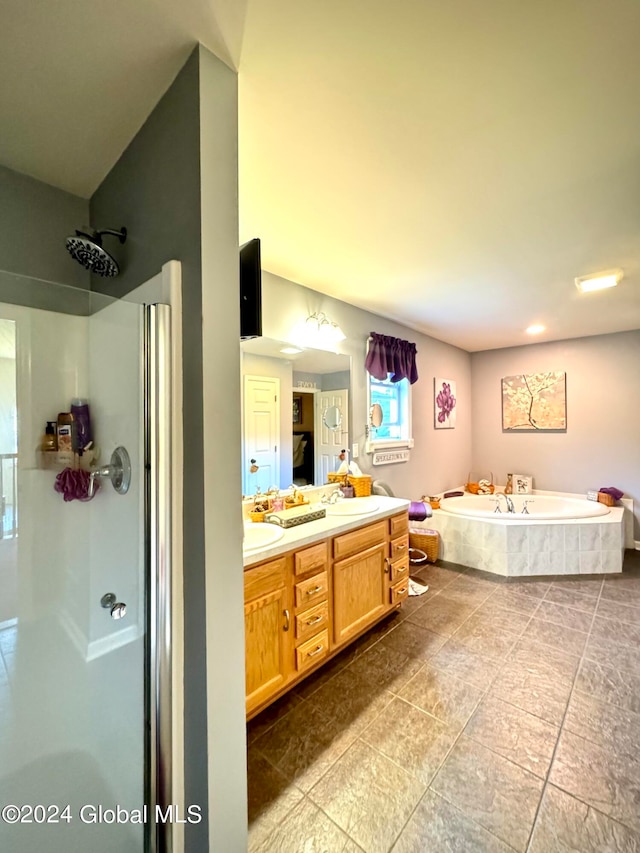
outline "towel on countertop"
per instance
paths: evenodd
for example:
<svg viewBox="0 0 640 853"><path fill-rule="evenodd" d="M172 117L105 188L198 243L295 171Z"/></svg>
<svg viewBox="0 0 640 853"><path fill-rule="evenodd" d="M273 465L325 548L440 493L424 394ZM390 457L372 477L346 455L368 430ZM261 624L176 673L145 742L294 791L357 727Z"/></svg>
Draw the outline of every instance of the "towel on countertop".
<svg viewBox="0 0 640 853"><path fill-rule="evenodd" d="M412 501L409 508L409 521L423 521L427 518L432 516L432 509L430 504L420 501Z"/></svg>

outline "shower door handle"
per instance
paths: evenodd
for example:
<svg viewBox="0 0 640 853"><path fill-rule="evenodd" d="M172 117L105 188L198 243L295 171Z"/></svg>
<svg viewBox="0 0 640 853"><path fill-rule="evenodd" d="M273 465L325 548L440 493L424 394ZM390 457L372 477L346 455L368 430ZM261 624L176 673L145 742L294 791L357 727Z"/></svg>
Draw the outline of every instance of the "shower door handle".
<svg viewBox="0 0 640 853"><path fill-rule="evenodd" d="M103 595L100 602L102 607L110 610L111 619L118 620L124 617L127 611L127 605L123 602L118 602L114 593L108 593Z"/></svg>

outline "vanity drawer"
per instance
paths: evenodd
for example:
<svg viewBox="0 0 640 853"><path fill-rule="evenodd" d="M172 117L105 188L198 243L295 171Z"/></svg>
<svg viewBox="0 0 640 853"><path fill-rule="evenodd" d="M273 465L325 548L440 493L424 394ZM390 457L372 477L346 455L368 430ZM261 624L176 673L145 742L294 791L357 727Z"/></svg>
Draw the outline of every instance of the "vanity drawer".
<svg viewBox="0 0 640 853"><path fill-rule="evenodd" d="M408 513L404 512L389 519L389 532L392 539L408 532Z"/></svg>
<svg viewBox="0 0 640 853"><path fill-rule="evenodd" d="M334 538L333 543L333 555L335 560L339 560L367 549L380 543L384 542L386 534L386 521L384 520Z"/></svg>
<svg viewBox="0 0 640 853"><path fill-rule="evenodd" d="M404 536L394 539L390 543L390 560L396 560L403 556L408 555L409 543L408 533Z"/></svg>
<svg viewBox="0 0 640 853"><path fill-rule="evenodd" d="M308 579L297 583L294 588L295 592L295 605L296 609L305 608L318 603L327 599L328 595L328 575L326 571L313 576Z"/></svg>
<svg viewBox="0 0 640 853"><path fill-rule="evenodd" d="M408 576L405 579L397 583L390 588L391 604L395 605L408 598Z"/></svg>
<svg viewBox="0 0 640 853"><path fill-rule="evenodd" d="M298 647L296 650L296 671L301 672L311 667L321 660L326 657L329 651L329 643L328 632L326 629Z"/></svg>
<svg viewBox="0 0 640 853"><path fill-rule="evenodd" d="M328 628L329 618L329 605L327 600L295 616L295 632L296 644L307 639L320 631Z"/></svg>
<svg viewBox="0 0 640 853"><path fill-rule="evenodd" d="M395 561L390 563L390 579L393 584L404 579L408 579L409 573L409 560L408 555L406 555Z"/></svg>
<svg viewBox="0 0 640 853"><path fill-rule="evenodd" d="M328 553L327 542L324 541L310 547L294 553L294 572L296 576L302 575L314 571L322 570L326 568Z"/></svg>
<svg viewBox="0 0 640 853"><path fill-rule="evenodd" d="M244 595L245 601L249 601L285 586L286 576L286 556L281 558L265 563L256 567L246 569L244 573Z"/></svg>

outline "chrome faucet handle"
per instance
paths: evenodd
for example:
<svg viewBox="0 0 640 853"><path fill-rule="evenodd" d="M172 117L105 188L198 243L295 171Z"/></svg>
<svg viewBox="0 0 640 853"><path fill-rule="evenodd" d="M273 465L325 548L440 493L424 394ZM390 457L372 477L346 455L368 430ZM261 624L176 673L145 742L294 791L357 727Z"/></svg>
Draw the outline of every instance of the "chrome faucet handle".
<svg viewBox="0 0 640 853"><path fill-rule="evenodd" d="M109 464L95 469L91 471L90 476L87 495L91 499L95 493L95 483L97 478L109 478L116 492L120 494L126 494L129 488L131 481L131 466L129 454L125 448L120 446L113 451Z"/></svg>
<svg viewBox="0 0 640 853"><path fill-rule="evenodd" d="M491 498L490 498L495 504L494 514L498 513L501 514L502 512L500 508L500 504L499 499L498 497L493 497Z"/></svg>
<svg viewBox="0 0 640 853"><path fill-rule="evenodd" d="M526 499L524 500L523 501L523 506L521 512L523 514L530 514L529 512L528 505L533 503L536 501L533 499Z"/></svg>

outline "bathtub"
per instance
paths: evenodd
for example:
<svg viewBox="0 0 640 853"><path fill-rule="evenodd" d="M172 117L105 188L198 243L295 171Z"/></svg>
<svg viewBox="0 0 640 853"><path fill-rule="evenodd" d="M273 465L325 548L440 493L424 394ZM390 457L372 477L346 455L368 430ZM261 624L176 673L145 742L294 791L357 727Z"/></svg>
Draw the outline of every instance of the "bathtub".
<svg viewBox="0 0 640 853"><path fill-rule="evenodd" d="M533 494L528 496L512 496L517 513L507 513L504 498L500 498L501 513L495 513L495 501L489 496L466 495L462 497L442 499L440 509L434 510L433 516L420 523L411 522L411 528L432 528L440 533L440 559L505 576L565 575L621 572L624 555L623 507L609 507L586 499L583 495ZM522 514L523 500L531 501L528 514Z"/></svg>
<svg viewBox="0 0 640 853"><path fill-rule="evenodd" d="M461 497L446 498L441 501L441 509L450 514L476 518L484 518L496 516L501 520L509 521L520 520L543 520L580 519L607 515L611 512L608 507L601 503L583 498L571 498L558 496L540 495L511 496L516 512L508 513L505 498L501 497L478 495L466 495ZM522 509L526 500L528 512L523 514ZM495 513L496 501L499 502L500 513Z"/></svg>

